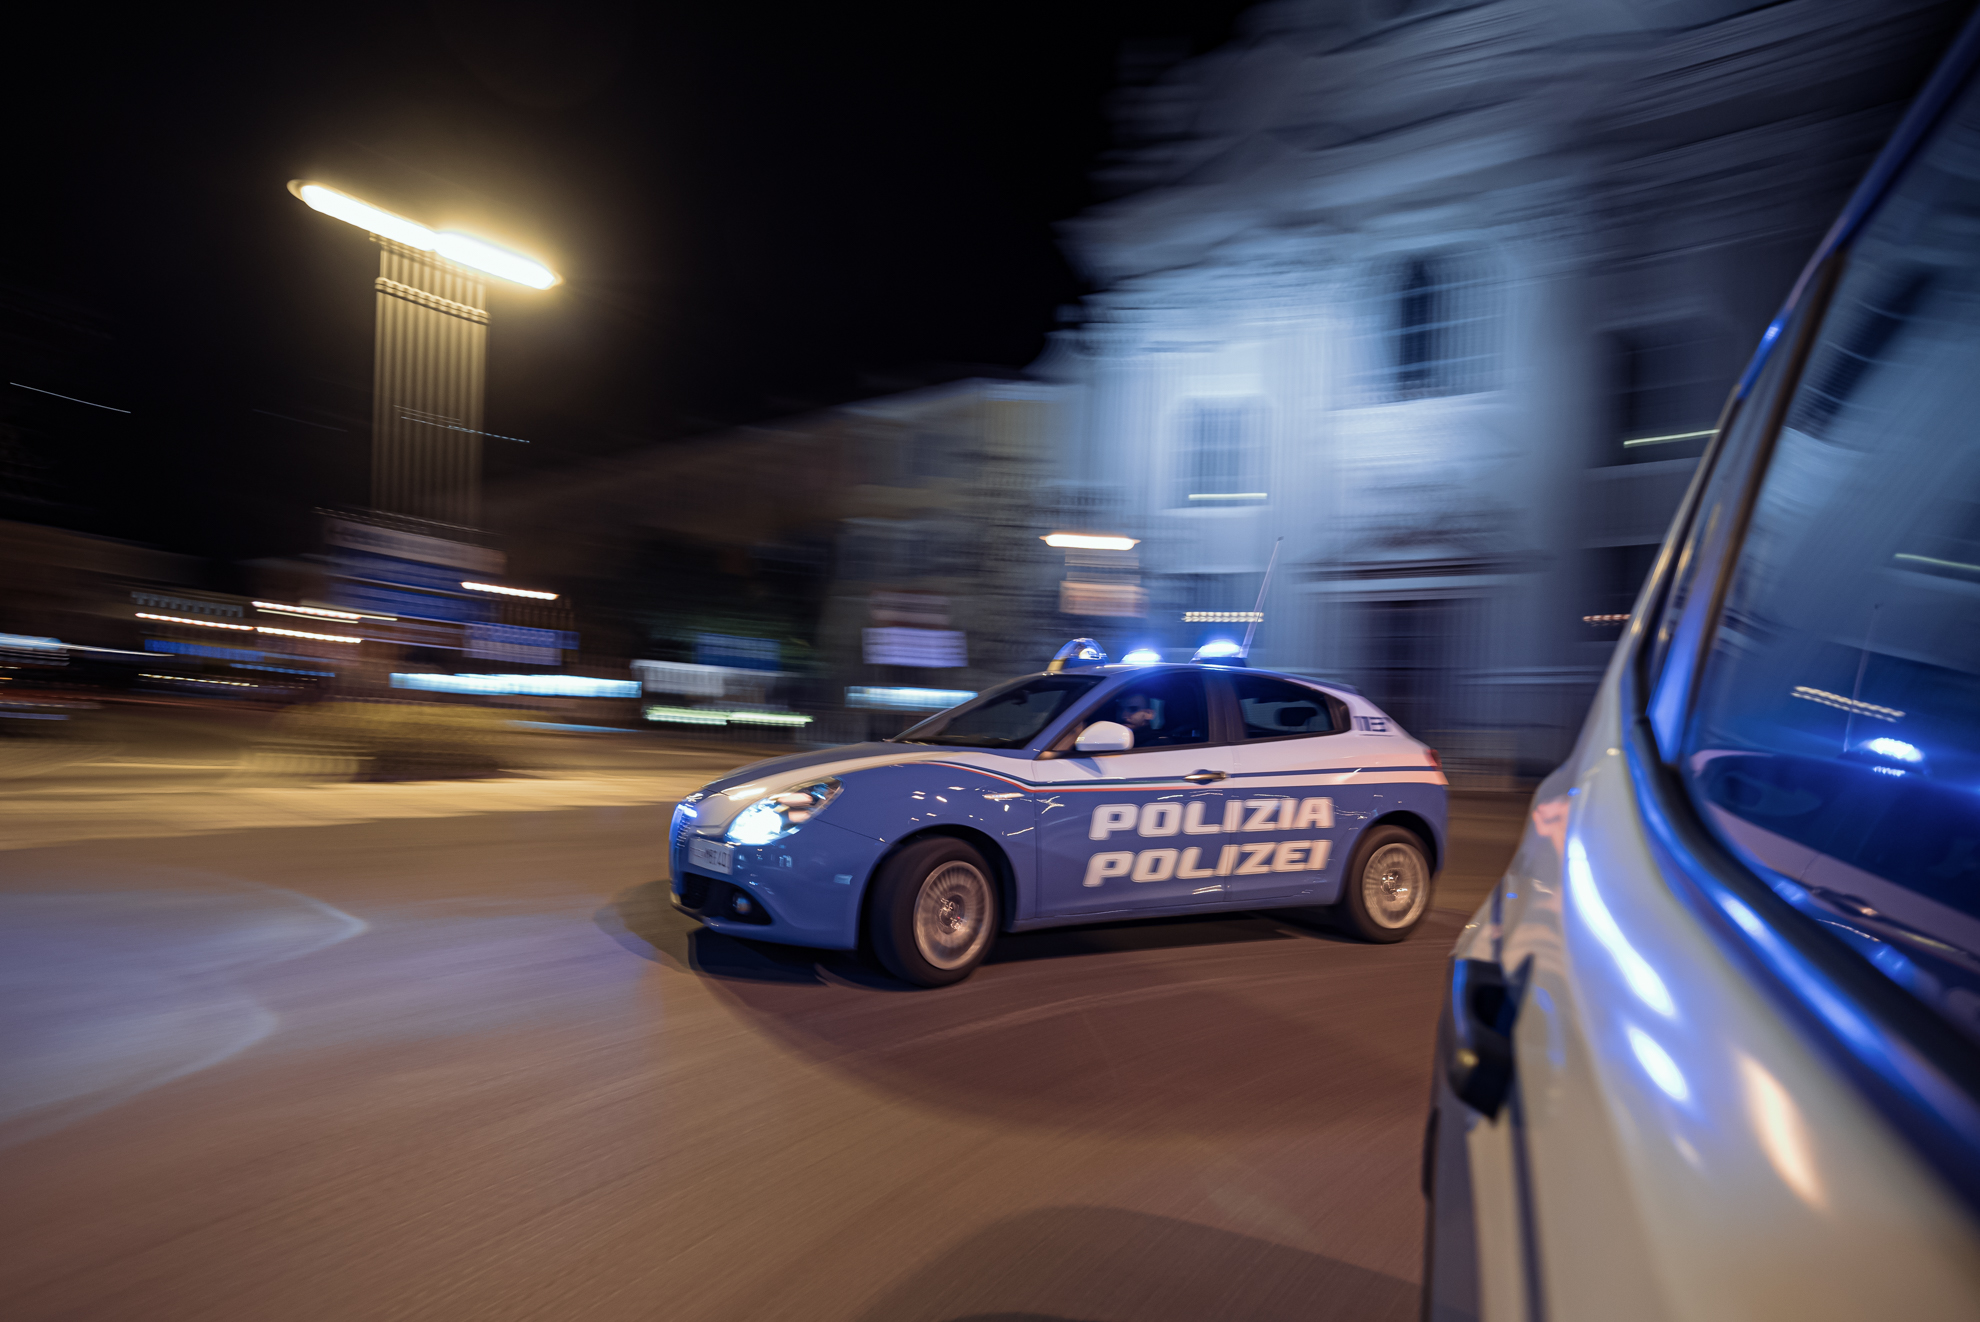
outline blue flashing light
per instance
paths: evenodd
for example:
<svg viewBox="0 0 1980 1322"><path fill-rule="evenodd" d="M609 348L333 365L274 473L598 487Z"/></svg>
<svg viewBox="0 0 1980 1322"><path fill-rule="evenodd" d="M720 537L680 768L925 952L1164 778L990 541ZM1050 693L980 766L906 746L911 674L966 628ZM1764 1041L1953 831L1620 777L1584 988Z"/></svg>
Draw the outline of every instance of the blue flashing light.
<svg viewBox="0 0 1980 1322"><path fill-rule="evenodd" d="M1210 640L1197 649L1191 660L1199 662L1238 659L1244 657L1244 650L1240 644L1233 640L1220 638Z"/></svg>
<svg viewBox="0 0 1980 1322"><path fill-rule="evenodd" d="M1913 764L1923 763L1924 759L1922 752L1915 746L1907 742L1889 737L1877 737L1865 741L1858 747L1862 751L1893 760Z"/></svg>
<svg viewBox="0 0 1980 1322"><path fill-rule="evenodd" d="M1158 664L1164 659L1159 651L1150 647L1137 647L1126 653L1122 658L1122 663L1133 665Z"/></svg>

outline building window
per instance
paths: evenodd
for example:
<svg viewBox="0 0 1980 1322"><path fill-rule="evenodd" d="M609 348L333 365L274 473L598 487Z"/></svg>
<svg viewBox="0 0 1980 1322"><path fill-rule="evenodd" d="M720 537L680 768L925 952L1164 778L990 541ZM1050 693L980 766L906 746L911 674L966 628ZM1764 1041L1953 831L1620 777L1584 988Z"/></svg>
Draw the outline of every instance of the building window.
<svg viewBox="0 0 1980 1322"><path fill-rule="evenodd" d="M1653 324L1614 333L1615 425L1622 463L1697 457L1703 449L1733 383L1741 358L1727 335L1711 322L1693 319ZM1618 462L1614 449L1597 461L1605 464Z"/></svg>
<svg viewBox="0 0 1980 1322"><path fill-rule="evenodd" d="M1413 254L1385 265L1375 279L1372 303L1372 343L1359 394L1365 403L1382 403L1482 392L1496 387L1498 370L1498 290L1487 264L1474 256L1450 253Z"/></svg>
<svg viewBox="0 0 1980 1322"><path fill-rule="evenodd" d="M1205 509L1259 504L1267 500L1265 450L1266 411L1257 399L1232 398L1192 400L1183 410L1180 423L1180 444L1172 506L1179 508Z"/></svg>

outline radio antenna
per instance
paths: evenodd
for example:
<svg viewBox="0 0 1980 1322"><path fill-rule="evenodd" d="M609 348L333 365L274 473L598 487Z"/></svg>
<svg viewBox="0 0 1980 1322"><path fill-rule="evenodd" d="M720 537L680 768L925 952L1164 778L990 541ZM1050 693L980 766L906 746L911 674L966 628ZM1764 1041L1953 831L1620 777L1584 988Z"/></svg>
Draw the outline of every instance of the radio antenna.
<svg viewBox="0 0 1980 1322"><path fill-rule="evenodd" d="M1258 625L1262 620L1262 612L1270 582L1283 537L1276 538L1262 582L1257 602L1243 640L1241 656L1248 660L1249 652Z"/></svg>

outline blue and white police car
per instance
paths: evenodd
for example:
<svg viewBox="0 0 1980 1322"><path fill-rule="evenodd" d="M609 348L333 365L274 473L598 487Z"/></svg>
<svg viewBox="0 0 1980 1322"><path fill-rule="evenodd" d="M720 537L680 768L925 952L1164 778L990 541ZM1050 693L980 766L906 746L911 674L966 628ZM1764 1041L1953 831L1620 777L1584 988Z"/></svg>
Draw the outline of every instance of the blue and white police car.
<svg viewBox="0 0 1980 1322"><path fill-rule="evenodd" d="M1340 926L1372 942L1402 941L1422 922L1445 843L1446 781L1435 754L1349 687L1227 664L1110 664L1096 643L1070 642L1046 671L1005 682L888 740L773 759L741 768L687 797L675 811L670 831L674 904L716 930L761 940L846 950L866 944L887 969L911 983L932 987L962 980L983 960L998 932L1135 917L1263 908L1330 906Z"/></svg>
<svg viewBox="0 0 1980 1322"><path fill-rule="evenodd" d="M1429 1201L1425 1319L1980 1318L1980 443L1980 24L1970 24L1808 267L1740 380L1606 673L1572 758L1540 787L1512 867L1457 942L1442 1020L1423 1178Z"/></svg>

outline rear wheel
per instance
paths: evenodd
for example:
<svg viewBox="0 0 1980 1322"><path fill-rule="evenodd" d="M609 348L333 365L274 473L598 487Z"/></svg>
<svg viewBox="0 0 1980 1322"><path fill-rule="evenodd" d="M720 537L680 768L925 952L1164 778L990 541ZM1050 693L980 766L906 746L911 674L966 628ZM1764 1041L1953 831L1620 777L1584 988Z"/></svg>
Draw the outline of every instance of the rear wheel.
<svg viewBox="0 0 1980 1322"><path fill-rule="evenodd" d="M1352 853L1343 876L1343 893L1333 910L1336 920L1357 938L1376 943L1393 943L1406 939L1428 913L1433 875L1427 851L1420 837L1400 826L1378 826L1364 833Z"/></svg>
<svg viewBox="0 0 1980 1322"><path fill-rule="evenodd" d="M918 986L935 987L962 981L982 962L994 938L1000 918L996 884L990 866L976 849L954 838L938 837L913 843L888 859L876 877L868 911L869 934L874 954L890 973Z"/></svg>

